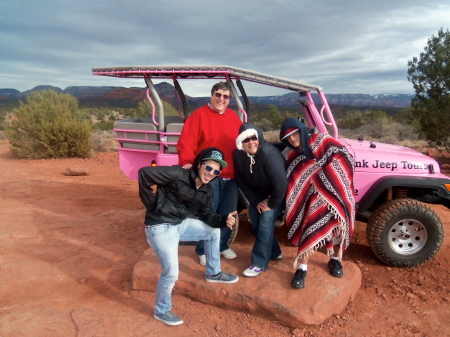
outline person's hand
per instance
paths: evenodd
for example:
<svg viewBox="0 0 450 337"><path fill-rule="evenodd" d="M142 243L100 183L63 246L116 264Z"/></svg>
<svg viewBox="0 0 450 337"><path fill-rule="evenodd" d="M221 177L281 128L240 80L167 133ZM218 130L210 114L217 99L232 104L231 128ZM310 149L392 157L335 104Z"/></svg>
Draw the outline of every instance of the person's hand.
<svg viewBox="0 0 450 337"><path fill-rule="evenodd" d="M192 164L185 164L185 165L181 167L184 169L190 169L192 166Z"/></svg>
<svg viewBox="0 0 450 337"><path fill-rule="evenodd" d="M230 213L228 216L226 223L227 223L227 227L232 230L234 225L235 225L236 221L236 219L234 215L238 214L237 213L237 211L233 211L235 212Z"/></svg>
<svg viewBox="0 0 450 337"><path fill-rule="evenodd" d="M264 200L259 203L256 208L257 208L258 212L261 213L266 212L264 211L268 211L272 210L268 207L268 198Z"/></svg>

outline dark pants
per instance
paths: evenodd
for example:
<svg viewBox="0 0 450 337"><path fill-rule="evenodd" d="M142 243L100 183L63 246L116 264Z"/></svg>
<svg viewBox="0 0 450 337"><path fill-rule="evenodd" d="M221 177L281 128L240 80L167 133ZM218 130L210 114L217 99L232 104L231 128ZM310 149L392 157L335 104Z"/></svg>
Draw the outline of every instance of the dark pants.
<svg viewBox="0 0 450 337"><path fill-rule="evenodd" d="M237 210L237 206L239 190L235 179L224 180L222 177L217 177L210 183L214 190L213 211L214 211L221 215L226 215ZM220 240L220 252L226 251L229 247L227 243L231 235L232 231L228 227L220 228L221 233ZM197 245L195 250L198 255L204 255L204 242L200 240Z"/></svg>
<svg viewBox="0 0 450 337"><path fill-rule="evenodd" d="M268 264L271 259L276 259L282 252L278 242L274 234L275 221L284 208L284 202L278 205L275 209L261 213L257 210L256 205L250 205L249 210L249 214L252 226L256 239L252 251L252 265L261 268L265 270L268 269Z"/></svg>

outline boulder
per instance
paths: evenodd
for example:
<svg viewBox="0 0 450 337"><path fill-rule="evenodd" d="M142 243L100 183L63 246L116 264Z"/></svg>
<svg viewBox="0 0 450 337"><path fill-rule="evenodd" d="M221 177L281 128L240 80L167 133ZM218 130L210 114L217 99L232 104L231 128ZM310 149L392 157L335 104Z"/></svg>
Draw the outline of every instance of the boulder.
<svg viewBox="0 0 450 337"><path fill-rule="evenodd" d="M249 265L251 260L251 252L248 247L233 245L232 249L237 253L238 259L231 260L221 259L222 270L229 273L237 274L240 278L237 283L231 284L210 283L205 281L205 267L201 266L193 247L180 245L179 250L179 264L180 268L179 279L174 287L173 294L184 296L196 301L223 308L259 316L295 328L301 327L305 325L317 325L322 323L332 315L341 313L346 306L355 296L361 285L361 272L356 265L348 261L343 261L344 273L344 278L336 278L330 275L327 263L330 258L319 252L313 255L308 265L308 272L304 289L292 289L290 283L294 273L293 264L296 253L296 247L283 249L284 260L270 262L269 269L255 278L247 278L241 274ZM131 284L132 289L155 291L161 270L158 260L153 251L149 248L134 267Z"/></svg>

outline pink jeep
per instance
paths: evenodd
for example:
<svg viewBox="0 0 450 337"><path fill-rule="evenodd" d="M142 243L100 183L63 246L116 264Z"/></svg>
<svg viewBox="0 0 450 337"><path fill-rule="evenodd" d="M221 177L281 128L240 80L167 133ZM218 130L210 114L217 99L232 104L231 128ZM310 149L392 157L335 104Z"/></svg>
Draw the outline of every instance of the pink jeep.
<svg viewBox="0 0 450 337"><path fill-rule="evenodd" d="M276 77L228 66L143 66L134 67L94 68L92 74L101 76L143 78L147 86L147 96L153 108L152 116L116 121L115 128L119 149L120 168L131 179L137 179L137 172L140 167L151 165L171 165L178 164L176 145L185 119L188 115L187 100L178 81L182 79L212 79L216 81L223 80L230 82L237 107L237 114L245 122L249 111L249 102L241 80L272 86L298 92L300 106L306 123L313 132L326 132L343 142L354 155L355 167L355 185L357 200L357 220L367 222L367 236L369 244L378 258L388 265L398 267L411 267L424 263L433 257L441 247L444 236L443 226L438 216L426 203L449 205L450 193L450 178L440 173L440 166L434 159L411 149L393 145L357 140L340 138L338 129L321 87L300 82ZM168 79L173 81L180 104L179 116L165 116L161 100L153 84L151 79ZM321 101L320 110L315 106L311 94L316 91ZM241 91L239 95L234 84ZM232 239L236 236L237 226Z"/></svg>

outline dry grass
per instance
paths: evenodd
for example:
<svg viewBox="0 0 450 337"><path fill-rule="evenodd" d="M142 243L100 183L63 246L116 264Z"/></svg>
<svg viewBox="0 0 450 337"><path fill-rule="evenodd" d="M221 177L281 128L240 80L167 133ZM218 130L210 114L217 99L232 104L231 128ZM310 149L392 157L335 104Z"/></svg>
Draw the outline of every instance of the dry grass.
<svg viewBox="0 0 450 337"><path fill-rule="evenodd" d="M279 130L272 130L264 132L264 137L266 141L271 142L278 142L280 141L279 136Z"/></svg>

